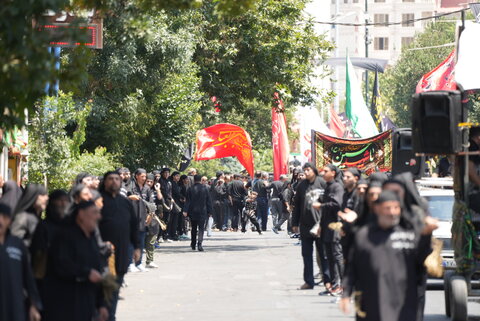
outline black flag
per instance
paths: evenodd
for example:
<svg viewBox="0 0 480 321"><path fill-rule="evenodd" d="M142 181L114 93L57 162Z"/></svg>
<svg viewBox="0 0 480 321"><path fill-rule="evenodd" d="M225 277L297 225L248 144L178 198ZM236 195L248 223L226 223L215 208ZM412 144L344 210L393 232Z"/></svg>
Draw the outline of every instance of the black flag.
<svg viewBox="0 0 480 321"><path fill-rule="evenodd" d="M194 153L194 143L191 143L185 150L179 165L178 170L181 172L185 171L188 167L190 163Z"/></svg>
<svg viewBox="0 0 480 321"><path fill-rule="evenodd" d="M381 101L379 88L378 75L378 70L376 70L375 73L375 78L373 88L372 100L371 105L371 114L374 121L379 132L382 132L382 128L380 112L381 108Z"/></svg>

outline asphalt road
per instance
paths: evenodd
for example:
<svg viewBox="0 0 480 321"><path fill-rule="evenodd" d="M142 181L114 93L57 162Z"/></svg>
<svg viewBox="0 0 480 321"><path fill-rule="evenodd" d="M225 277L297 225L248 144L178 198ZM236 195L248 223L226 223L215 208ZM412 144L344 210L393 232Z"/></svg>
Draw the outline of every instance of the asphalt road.
<svg viewBox="0 0 480 321"><path fill-rule="evenodd" d="M204 241L205 252L192 251L188 241L164 243L156 253L154 262L161 267L146 272L128 274L126 278L128 286L122 289L121 295L126 299L120 301L116 319L120 321L140 320L144 321L171 320L221 321L228 320L276 320L280 321L301 320L309 321L315 319L338 321L343 320L353 320L353 316L342 315L333 297L324 297L317 295L324 287L317 287L313 290L302 291L296 290L302 283L302 262L300 248L296 240L289 239L283 231L278 235L269 231L260 236L256 233L214 232L213 236ZM428 290L425 321L439 321L448 320L444 314L443 290ZM469 304L469 312L472 316L470 320L480 320L480 304L473 300Z"/></svg>

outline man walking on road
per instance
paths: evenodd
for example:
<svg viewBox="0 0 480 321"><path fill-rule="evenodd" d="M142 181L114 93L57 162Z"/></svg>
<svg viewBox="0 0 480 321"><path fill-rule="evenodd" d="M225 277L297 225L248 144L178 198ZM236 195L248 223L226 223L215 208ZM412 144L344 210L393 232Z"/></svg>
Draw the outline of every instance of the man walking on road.
<svg viewBox="0 0 480 321"><path fill-rule="evenodd" d="M212 214L212 205L209 191L207 187L201 184L201 175L194 175L194 185L187 192L186 202L183 214L185 217L189 216L191 220L191 246L192 250L195 250L197 239L197 227L198 229L198 251L204 251L202 245L206 221L208 216Z"/></svg>
<svg viewBox="0 0 480 321"><path fill-rule="evenodd" d="M244 200L247 195L247 191L243 182L239 174L234 174L234 178L232 182L228 186L228 191L227 191L232 211L232 227L234 232L238 232L239 219L241 218L241 214L244 206Z"/></svg>
<svg viewBox="0 0 480 321"><path fill-rule="evenodd" d="M271 201L271 209L273 226L272 231L277 234L280 229L281 225L288 219L288 210L289 206L288 201L284 199L283 194L284 189L287 187L287 175L281 175L279 180L274 182L270 185L272 190Z"/></svg>

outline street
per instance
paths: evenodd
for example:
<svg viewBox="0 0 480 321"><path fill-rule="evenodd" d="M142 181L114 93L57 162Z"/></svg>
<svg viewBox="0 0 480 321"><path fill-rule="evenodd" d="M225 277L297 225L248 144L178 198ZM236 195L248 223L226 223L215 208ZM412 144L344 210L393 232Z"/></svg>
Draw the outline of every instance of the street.
<svg viewBox="0 0 480 321"><path fill-rule="evenodd" d="M205 252L191 251L188 241L161 244L162 248L156 251L155 261L161 268L144 273L128 274L126 278L128 285L121 293L125 300L120 301L117 316L118 321L140 320L149 321L162 319L169 320L249 320L310 320L320 317L324 320L352 320L353 317L342 315L332 297L322 297L317 294L324 289L318 286L313 290L299 291L295 289L302 284L302 263L299 246L283 232L279 236L269 231L260 236L254 232L240 233L216 232L204 241ZM443 290L432 290L427 293L426 320L433 321L449 320L444 314ZM471 300L469 304L469 311L472 320L480 320L480 304Z"/></svg>

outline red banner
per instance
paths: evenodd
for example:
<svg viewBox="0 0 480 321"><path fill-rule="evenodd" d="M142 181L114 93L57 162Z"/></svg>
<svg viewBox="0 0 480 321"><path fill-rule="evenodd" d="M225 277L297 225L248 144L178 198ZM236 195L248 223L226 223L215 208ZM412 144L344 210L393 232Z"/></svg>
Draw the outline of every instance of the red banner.
<svg viewBox="0 0 480 321"><path fill-rule="evenodd" d="M254 174L254 167L251 138L248 133L242 128L233 124L221 123L198 131L196 137L196 145L195 161L206 160L228 157L232 156L236 157L245 168L252 178Z"/></svg>
<svg viewBox="0 0 480 321"><path fill-rule="evenodd" d="M330 120L329 127L332 132L338 137L343 137L345 132L346 128L342 121L335 110L332 108L330 108Z"/></svg>
<svg viewBox="0 0 480 321"><path fill-rule="evenodd" d="M456 83L454 78L455 60L455 50L453 50L446 60L445 60L434 69L428 73L423 76L418 83L416 89L416 93L427 92L425 91L448 90L456 90L457 88Z"/></svg>
<svg viewBox="0 0 480 321"><path fill-rule="evenodd" d="M279 180L281 174L289 174L288 161L290 152L288 139L285 112L279 111L274 107L272 110L272 146L273 150L274 172L274 180Z"/></svg>

